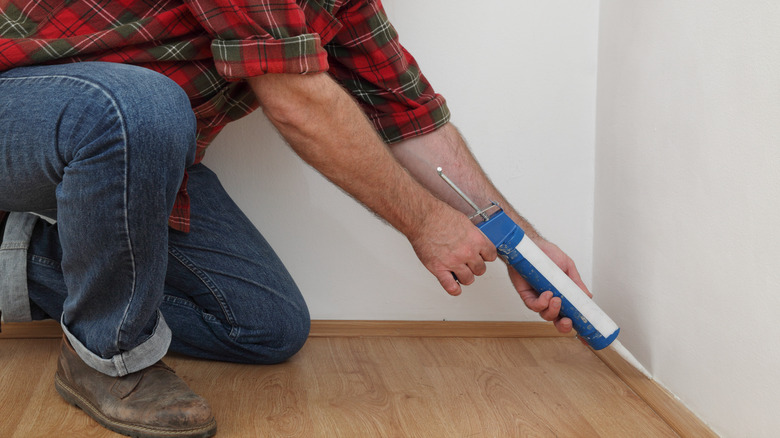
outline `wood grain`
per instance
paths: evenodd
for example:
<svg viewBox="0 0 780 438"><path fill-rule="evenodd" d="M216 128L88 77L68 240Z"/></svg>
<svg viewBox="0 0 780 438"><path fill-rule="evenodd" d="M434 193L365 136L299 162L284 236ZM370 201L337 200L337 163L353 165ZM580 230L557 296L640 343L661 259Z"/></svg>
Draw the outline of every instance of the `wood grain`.
<svg viewBox="0 0 780 438"><path fill-rule="evenodd" d="M167 361L192 388L210 400L219 423L219 437L513 437L598 436L671 437L678 435L655 412L629 389L606 365L576 340L569 338L531 339L494 338L322 337L310 339L299 354L286 363L270 366L242 365L203 361L170 354ZM61 400L52 387L58 340L42 339L34 340L5 340L0 343L0 401L5 419L0 425L0 437L58 436L86 436L103 437L116 436L93 423L82 412Z"/></svg>
<svg viewBox="0 0 780 438"><path fill-rule="evenodd" d="M656 382L648 378L627 362L616 352L612 348L594 352L611 370L669 425L673 429L682 436L696 438L716 438L717 434L713 432L697 417L672 395Z"/></svg>
<svg viewBox="0 0 780 438"><path fill-rule="evenodd" d="M324 437L383 436L425 437L476 436L494 437L513 436L659 436L712 437L716 436L680 402L609 349L595 353L568 335L561 337L549 323L418 321L313 321L311 337L302 351L287 363L271 366L251 366L202 361L171 354L167 360L192 387L211 401L219 420L220 436ZM0 437L57 436L114 436L62 401L53 389L52 380L61 329L52 321L29 324L4 324L0 340L0 399L4 420L0 424Z"/></svg>

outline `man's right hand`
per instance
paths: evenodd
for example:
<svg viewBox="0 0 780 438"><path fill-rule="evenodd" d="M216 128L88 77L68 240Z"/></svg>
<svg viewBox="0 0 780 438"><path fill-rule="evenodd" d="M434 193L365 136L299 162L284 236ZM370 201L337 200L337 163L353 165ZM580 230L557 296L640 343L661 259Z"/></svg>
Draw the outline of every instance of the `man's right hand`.
<svg viewBox="0 0 780 438"><path fill-rule="evenodd" d="M477 276L483 275L486 271L485 262L495 261L498 253L491 241L463 214L443 204L441 208L430 213L409 238L415 252L422 263L438 280L443 288L451 295L457 296L462 292L460 284L471 285Z"/></svg>

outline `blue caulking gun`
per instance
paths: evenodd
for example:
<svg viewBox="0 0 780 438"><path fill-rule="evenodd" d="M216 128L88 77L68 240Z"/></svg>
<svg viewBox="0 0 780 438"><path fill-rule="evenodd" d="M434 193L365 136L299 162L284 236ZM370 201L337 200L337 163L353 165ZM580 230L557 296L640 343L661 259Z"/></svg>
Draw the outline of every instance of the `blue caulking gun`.
<svg viewBox="0 0 780 438"><path fill-rule="evenodd" d="M499 255L520 274L538 292L551 291L555 297L559 297L562 301L560 314L571 319L578 336L595 350L600 350L611 344L617 338L620 328L530 239L526 234L495 202L482 210L447 177L439 166L437 171L441 178L461 196L477 212L469 219L480 218L482 221L476 225L492 242L496 247Z"/></svg>

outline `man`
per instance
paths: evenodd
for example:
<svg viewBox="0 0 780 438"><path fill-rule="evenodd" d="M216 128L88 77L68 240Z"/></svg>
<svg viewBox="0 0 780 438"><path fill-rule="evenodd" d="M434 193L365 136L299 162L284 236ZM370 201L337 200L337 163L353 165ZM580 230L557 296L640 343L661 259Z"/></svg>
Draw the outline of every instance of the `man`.
<svg viewBox="0 0 780 438"><path fill-rule="evenodd" d="M422 76L413 58L403 49L378 0L253 0L173 0L153 2L73 2L55 7L28 0L2 0L0 13L0 210L15 212L1 218L0 304L5 320L59 319L65 332L54 383L59 393L107 428L133 436L212 436L217 426L206 401L193 393L160 359L170 349L198 357L249 363L277 363L298 351L308 335L309 314L299 290L269 245L225 193L214 174L199 163L208 144L227 123L249 113L259 106L300 157L407 236L420 260L450 294L457 295L497 257L495 248L462 213L470 209L432 171L435 162L478 201L496 200L573 279L585 289L570 258L541 237L509 205L484 174L449 119L445 102ZM572 322L558 316L560 301L547 292L538 297L521 277L510 270L510 278L527 306L566 333Z"/></svg>

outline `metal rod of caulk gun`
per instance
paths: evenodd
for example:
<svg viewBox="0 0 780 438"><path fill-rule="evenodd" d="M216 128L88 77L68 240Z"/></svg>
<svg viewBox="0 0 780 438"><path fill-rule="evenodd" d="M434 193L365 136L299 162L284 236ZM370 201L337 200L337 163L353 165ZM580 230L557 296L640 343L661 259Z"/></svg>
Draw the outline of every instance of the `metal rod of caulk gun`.
<svg viewBox="0 0 780 438"><path fill-rule="evenodd" d="M475 203L458 187L443 173L443 169L441 167L437 167L437 172L440 177L463 199L474 209L476 213L480 215L485 221L489 221L489 217L485 211L483 210Z"/></svg>

